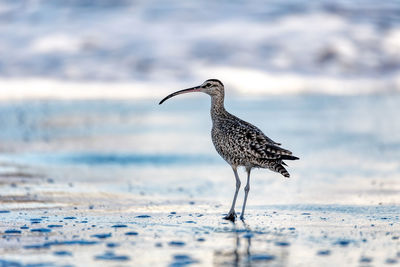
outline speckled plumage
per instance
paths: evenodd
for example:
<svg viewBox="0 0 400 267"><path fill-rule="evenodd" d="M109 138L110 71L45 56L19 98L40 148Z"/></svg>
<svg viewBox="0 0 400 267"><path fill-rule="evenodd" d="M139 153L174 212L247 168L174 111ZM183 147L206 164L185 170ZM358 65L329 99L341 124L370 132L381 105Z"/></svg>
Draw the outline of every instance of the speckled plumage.
<svg viewBox="0 0 400 267"><path fill-rule="evenodd" d="M211 116L213 124L211 134L213 143L220 156L232 166L244 166L250 168L258 167L259 168L266 168L279 173L286 177L290 176L286 169L281 165L285 164L282 160L294 160L299 158L293 156L291 151L281 148L279 143L275 142L269 138L259 129L255 126L227 112L224 107L224 88L221 86L218 93L212 95Z"/></svg>
<svg viewBox="0 0 400 267"><path fill-rule="evenodd" d="M209 79L199 86L179 91L169 95L160 102L160 104L171 97L179 94L191 92L203 92L211 96L211 109L212 127L211 134L213 143L217 151L222 158L230 164L234 172L236 180L236 189L231 209L225 218L234 221L236 217L234 209L239 188L240 188L240 180L237 173L237 166L245 166L248 175L245 190L245 194L244 203L242 208L241 219L243 219L247 198L250 187L250 172L252 168L266 168L279 173L286 177L290 176L288 172L282 165L286 165L283 160L295 160L299 159L291 154L293 153L288 150L281 148L279 143L275 142L269 138L259 129L253 125L247 122L242 120L226 111L224 107L224 86L219 80L213 79Z"/></svg>

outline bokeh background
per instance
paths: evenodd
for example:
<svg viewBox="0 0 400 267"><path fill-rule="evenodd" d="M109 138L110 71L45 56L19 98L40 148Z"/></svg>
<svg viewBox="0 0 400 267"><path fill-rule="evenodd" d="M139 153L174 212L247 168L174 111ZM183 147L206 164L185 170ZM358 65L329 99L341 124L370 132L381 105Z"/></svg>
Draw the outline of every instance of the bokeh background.
<svg viewBox="0 0 400 267"><path fill-rule="evenodd" d="M67 97L76 90L64 86L62 82L86 83L100 83L94 96L101 97L117 96L109 91L118 89L132 97L150 97L161 96L158 91L171 84L180 85L198 83L209 77L218 77L228 85L231 92L257 95L313 92L320 94L360 94L398 92L400 86L399 75L400 57L399 6L397 1L250 1L220 1L216 3L209 1L130 1L126 0L74 1L17 1L1 1L1 44L0 48L1 60L0 72L3 87L10 83L7 91L15 91L21 87L18 96L31 95L44 96L61 95ZM18 94L2 92L2 98ZM103 91L104 83L114 83ZM121 83L133 85L122 89ZM89 87L82 87L81 91L90 91Z"/></svg>
<svg viewBox="0 0 400 267"><path fill-rule="evenodd" d="M254 170L248 206L250 219L273 207L279 211L321 211L340 224L339 215L363 217L365 226L382 217L397 226L400 186L400 5L398 1L287 0L271 1L169 1L111 0L2 0L0 6L0 197L4 210L24 210L59 209L66 213L88 206L122 212L146 212L150 214L174 211L211 213L217 219L228 210L234 189L234 178L231 169L215 152L210 137L209 96L197 94L176 97L159 106L159 99L177 90L198 85L208 78L219 78L225 85L227 110L259 127L271 138L292 151L301 159L290 164L291 180L265 170ZM300 262L309 247L318 247L327 240L332 244L343 232L334 232L328 239L309 237L306 232L299 240L315 240L310 244L289 247L288 262ZM394 245L386 243L382 234L380 241L369 246L382 262L396 254ZM343 265L343 258L354 266L359 260L359 249L350 254L337 253L329 262ZM150 236L136 252L143 265L150 265L152 257L143 252L153 240ZM73 252L77 263L90 253L83 250ZM226 240L214 236L213 247L222 248ZM107 224L106 218L120 218L114 214L101 217L97 223ZM210 246L204 249L204 262L208 264ZM29 251L26 259L35 259L35 252ZM2 249L1 254L20 257ZM307 258L312 264L315 250ZM12 225L23 219L13 217ZM175 232L164 231L172 236L180 236ZM371 212L380 217L370 219ZM91 209L84 214L93 215Z"/></svg>

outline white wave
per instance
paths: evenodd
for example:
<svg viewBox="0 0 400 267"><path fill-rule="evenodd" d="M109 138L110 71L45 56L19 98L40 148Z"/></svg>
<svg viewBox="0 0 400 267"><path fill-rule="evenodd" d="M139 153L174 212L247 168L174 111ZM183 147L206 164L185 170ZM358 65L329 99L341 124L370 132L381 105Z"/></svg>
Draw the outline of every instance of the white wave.
<svg viewBox="0 0 400 267"><path fill-rule="evenodd" d="M28 11L22 11L21 20L10 20L0 27L2 63L0 74L4 77L35 77L67 79L104 80L120 80L145 79L150 80L188 77L192 76L192 65L206 62L210 65L221 65L290 73L311 73L318 76L349 75L358 76L362 81L372 75L386 75L386 73L400 71L399 25L393 23L387 28L378 28L372 19L366 21L353 19L345 14L329 12L322 8L313 9L305 1L304 6L311 9L307 12L285 12L275 17L263 16L255 19L252 14L259 9L268 15L275 7L249 5L239 8L226 3L217 5L218 8L231 7L238 16L232 17L228 14L222 14L215 9L203 11L201 2L188 4L189 10L181 9L163 9L158 2L139 1L136 5L121 9L94 9L89 19L67 3L68 17L55 6L35 10L46 19L47 13L54 13L54 20L39 24L31 23ZM153 19L154 12L161 16ZM44 5L44 0L39 6Z"/></svg>
<svg viewBox="0 0 400 267"><path fill-rule="evenodd" d="M395 92L400 92L400 72L383 79L379 78L352 78L324 76L300 75L296 73L282 72L276 73L261 71L257 69L228 67L204 66L194 68L194 77L191 83L179 81L168 81L146 82L133 81L125 82L82 82L46 79L0 79L0 100L47 99L159 99L174 91L184 88L197 85L209 78L218 78L225 84L226 90L231 91L240 96L283 95L288 94L323 94L344 95L375 94Z"/></svg>
<svg viewBox="0 0 400 267"><path fill-rule="evenodd" d="M209 9L203 8L208 5L201 2L191 2L181 6L178 0L166 5L159 1L128 1L115 8L107 8L94 4L90 8L90 16L84 16L79 6L67 1L62 8L43 1L26 1L28 8L20 10L18 5L0 4L0 14L3 10L19 16L12 16L0 26L0 51L2 55L0 67L0 99L54 98L61 99L132 99L159 98L172 91L198 84L209 78L219 78L227 85L227 89L241 95L301 94L308 93L352 95L400 91L400 26L390 15L392 11L381 7L382 3L374 4L377 18L371 17L359 20L358 12L339 12L350 9L366 13L369 9L362 11L363 7L339 1L331 1L337 12L327 9L325 5L304 1L302 12L292 10L286 1L272 1L270 5L244 3L239 6L229 2L222 2ZM381 20L388 23L384 28L376 24ZM32 14L43 19L37 21L30 19Z"/></svg>
<svg viewBox="0 0 400 267"><path fill-rule="evenodd" d="M240 94L245 95L269 95L313 93L322 94L347 95L352 95L378 93L400 92L400 73L396 73L384 79L380 77L372 78L367 77L363 78L357 77L353 78L316 75L301 75L297 73L280 72L278 73L266 72L255 69L238 68L230 67L204 67L197 70L198 76L203 77L212 74L222 80L225 84L225 86L232 87Z"/></svg>

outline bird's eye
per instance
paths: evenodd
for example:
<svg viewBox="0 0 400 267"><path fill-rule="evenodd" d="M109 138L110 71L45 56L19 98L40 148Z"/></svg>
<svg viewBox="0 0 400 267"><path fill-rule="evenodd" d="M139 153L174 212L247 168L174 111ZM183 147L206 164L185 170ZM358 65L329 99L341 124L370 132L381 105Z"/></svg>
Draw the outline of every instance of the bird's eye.
<svg viewBox="0 0 400 267"><path fill-rule="evenodd" d="M207 82L206 87L210 87L211 85L212 84L208 83Z"/></svg>

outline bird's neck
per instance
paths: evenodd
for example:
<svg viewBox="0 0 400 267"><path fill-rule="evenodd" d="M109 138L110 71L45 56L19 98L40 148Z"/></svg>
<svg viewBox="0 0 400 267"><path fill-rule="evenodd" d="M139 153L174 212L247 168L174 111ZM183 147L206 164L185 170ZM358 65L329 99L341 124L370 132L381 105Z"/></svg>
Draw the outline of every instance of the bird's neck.
<svg viewBox="0 0 400 267"><path fill-rule="evenodd" d="M212 119L214 119L218 116L220 116L226 113L226 111L224 107L224 97L222 96L220 97L216 96L212 96L211 99L211 115Z"/></svg>

